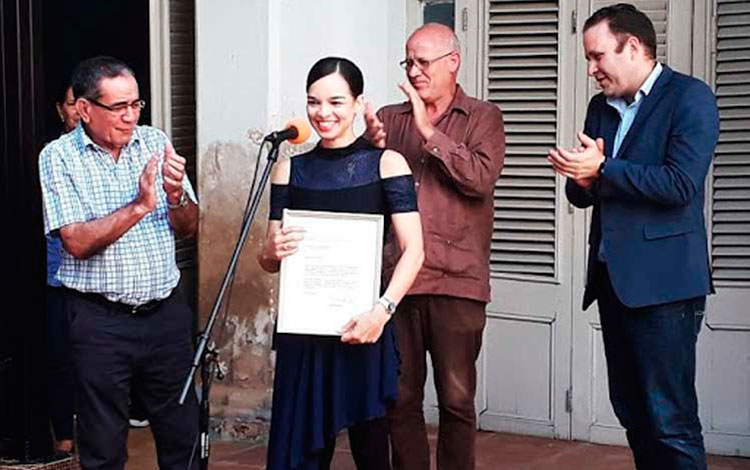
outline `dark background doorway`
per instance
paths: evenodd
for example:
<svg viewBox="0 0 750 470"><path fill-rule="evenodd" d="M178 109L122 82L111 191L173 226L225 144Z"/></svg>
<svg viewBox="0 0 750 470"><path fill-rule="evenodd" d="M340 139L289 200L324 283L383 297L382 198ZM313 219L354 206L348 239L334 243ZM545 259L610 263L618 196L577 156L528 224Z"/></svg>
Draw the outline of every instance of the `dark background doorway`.
<svg viewBox="0 0 750 470"><path fill-rule="evenodd" d="M73 68L82 59L97 55L112 55L128 63L133 69L140 86L141 97L150 101L149 46L149 0L0 0L0 158L0 206L3 210L2 252L3 297L0 320L0 458L29 462L47 459L51 453L51 439L46 397L49 385L46 375L45 266L46 260L37 159L42 146L60 133L61 128L53 105L66 86ZM152 122L148 106L140 118L143 125Z"/></svg>
<svg viewBox="0 0 750 470"><path fill-rule="evenodd" d="M148 102L141 115L140 124L151 124L150 94L149 13L149 0L44 0L42 15L42 35L45 102L49 104L46 114L45 131L51 138L60 133L60 123L54 108L54 102L60 99L69 83L71 72L81 60L100 55L108 55L124 61L134 70L139 86L140 96Z"/></svg>

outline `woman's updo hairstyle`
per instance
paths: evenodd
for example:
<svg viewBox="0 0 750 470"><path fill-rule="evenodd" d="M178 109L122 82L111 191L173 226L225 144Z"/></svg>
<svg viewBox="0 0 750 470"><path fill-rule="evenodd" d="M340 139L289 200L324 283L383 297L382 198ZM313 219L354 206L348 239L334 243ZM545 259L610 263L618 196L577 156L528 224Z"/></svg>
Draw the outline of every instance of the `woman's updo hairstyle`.
<svg viewBox="0 0 750 470"><path fill-rule="evenodd" d="M326 57L317 61L310 70L307 77L306 88L308 91L313 83L322 78L335 73L339 73L347 83L354 98L359 97L363 92L364 85L363 80L363 76L359 68L352 62L346 58L334 57Z"/></svg>

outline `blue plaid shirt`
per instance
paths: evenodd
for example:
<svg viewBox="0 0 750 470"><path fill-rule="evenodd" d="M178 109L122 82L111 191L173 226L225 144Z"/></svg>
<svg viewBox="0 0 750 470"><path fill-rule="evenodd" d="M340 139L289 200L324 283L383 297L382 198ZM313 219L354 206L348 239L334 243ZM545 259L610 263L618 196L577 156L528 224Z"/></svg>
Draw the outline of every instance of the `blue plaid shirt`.
<svg viewBox="0 0 750 470"><path fill-rule="evenodd" d="M117 161L105 150L90 139L80 124L75 130L48 144L42 151L39 158L40 177L42 190L45 233L58 237L60 228L67 225L102 218L134 201L138 195L140 175L151 157L156 154L163 160L167 137L161 130L147 126L137 126L129 143L123 147ZM169 223L166 195L162 187L162 176L160 168L156 180L158 201L156 208L106 249L84 260L75 258L63 249L57 278L64 286L83 292L100 293L112 301L135 305L167 297L178 283L180 275L175 258L175 235ZM190 199L197 203L194 190L186 177L183 186Z"/></svg>

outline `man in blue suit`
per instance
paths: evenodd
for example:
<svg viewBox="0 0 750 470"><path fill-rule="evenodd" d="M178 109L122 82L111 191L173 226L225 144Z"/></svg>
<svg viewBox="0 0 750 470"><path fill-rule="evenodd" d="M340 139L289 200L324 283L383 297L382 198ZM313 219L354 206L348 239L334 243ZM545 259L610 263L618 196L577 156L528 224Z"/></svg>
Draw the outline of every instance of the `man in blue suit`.
<svg viewBox="0 0 750 470"><path fill-rule="evenodd" d="M631 5L621 4L599 9L584 25L584 48L589 72L602 90L589 103L584 131L578 135L581 147L550 149L548 158L557 172L568 178L565 191L570 202L581 209L593 206L587 283L583 309L597 299L608 367L611 403L626 432L637 469L706 469L706 463L695 389L695 346L702 319L706 295L713 292L703 214L705 180L718 137L718 113L713 93L705 83L674 71L656 61L656 36L651 20Z"/></svg>

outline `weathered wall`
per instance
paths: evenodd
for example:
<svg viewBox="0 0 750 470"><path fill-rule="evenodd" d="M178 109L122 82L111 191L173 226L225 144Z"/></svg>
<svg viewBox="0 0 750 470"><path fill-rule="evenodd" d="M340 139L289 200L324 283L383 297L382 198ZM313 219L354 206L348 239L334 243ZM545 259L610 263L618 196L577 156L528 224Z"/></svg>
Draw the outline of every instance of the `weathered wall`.
<svg viewBox="0 0 750 470"><path fill-rule="evenodd" d="M350 58L361 67L365 76L365 94L376 106L401 100L395 84L404 76L397 64L403 57L403 43L407 33L404 0L331 0L310 2L305 0L222 0L197 3L196 18L198 161L198 182L201 198L201 218L199 248L199 309L202 323L209 314L240 229L241 220L254 170L259 141L264 134L280 126L290 118L305 116L305 80L308 69L317 59L329 55L338 55ZM246 244L226 311L226 325L220 316L212 336L221 352L221 364L226 373L224 381L215 383L212 389L212 407L215 430L225 437L262 438L267 430L272 392L274 356L270 349L276 298L277 277L261 272L255 259L264 235L268 209L266 197ZM286 147L283 152L287 155L300 150Z"/></svg>

